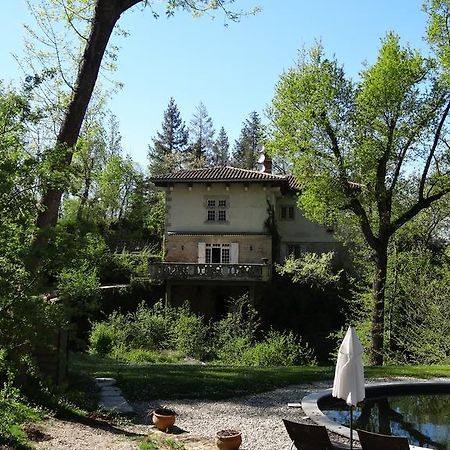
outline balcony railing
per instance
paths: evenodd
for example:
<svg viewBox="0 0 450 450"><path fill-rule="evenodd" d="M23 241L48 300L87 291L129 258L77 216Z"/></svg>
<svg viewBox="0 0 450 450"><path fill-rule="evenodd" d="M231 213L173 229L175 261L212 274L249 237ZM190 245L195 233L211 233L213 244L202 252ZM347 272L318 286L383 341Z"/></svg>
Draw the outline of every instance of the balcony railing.
<svg viewBox="0 0 450 450"><path fill-rule="evenodd" d="M180 263L165 262L161 263L155 263L150 265L150 277L154 279L167 280L179 280L230 281L269 281L271 278L271 266L268 264L210 264Z"/></svg>

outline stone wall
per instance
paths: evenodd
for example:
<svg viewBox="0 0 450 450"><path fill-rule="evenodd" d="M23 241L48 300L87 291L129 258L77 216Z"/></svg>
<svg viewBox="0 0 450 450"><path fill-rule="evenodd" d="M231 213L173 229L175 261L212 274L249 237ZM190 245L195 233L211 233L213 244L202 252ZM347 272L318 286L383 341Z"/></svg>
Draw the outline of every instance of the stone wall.
<svg viewBox="0 0 450 450"><path fill-rule="evenodd" d="M272 253L271 236L265 235L167 235L165 245L165 256L164 260L167 262L185 262L198 263L198 242L213 243L239 243L239 263L247 263L262 264L266 258L270 263L272 259Z"/></svg>

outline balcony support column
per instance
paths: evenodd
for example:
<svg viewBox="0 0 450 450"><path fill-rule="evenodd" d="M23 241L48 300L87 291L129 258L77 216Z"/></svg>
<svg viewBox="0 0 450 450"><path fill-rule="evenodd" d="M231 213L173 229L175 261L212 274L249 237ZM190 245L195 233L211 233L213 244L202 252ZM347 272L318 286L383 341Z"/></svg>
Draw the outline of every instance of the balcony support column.
<svg viewBox="0 0 450 450"><path fill-rule="evenodd" d="M171 305L172 299L172 284L170 281L166 281L165 297L165 301L166 305L167 306Z"/></svg>

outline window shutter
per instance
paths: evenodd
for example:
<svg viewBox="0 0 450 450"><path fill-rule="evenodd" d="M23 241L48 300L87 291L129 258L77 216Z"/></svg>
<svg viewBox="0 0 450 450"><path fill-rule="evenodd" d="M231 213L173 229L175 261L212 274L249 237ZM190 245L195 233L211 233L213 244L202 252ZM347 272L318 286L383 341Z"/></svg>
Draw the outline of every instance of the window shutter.
<svg viewBox="0 0 450 450"><path fill-rule="evenodd" d="M230 263L233 264L238 264L239 260L239 244L237 243L231 243L230 246Z"/></svg>
<svg viewBox="0 0 450 450"><path fill-rule="evenodd" d="M198 245L198 263L201 264L205 264L205 260L206 260L205 256L206 252L206 243L204 242L199 242Z"/></svg>

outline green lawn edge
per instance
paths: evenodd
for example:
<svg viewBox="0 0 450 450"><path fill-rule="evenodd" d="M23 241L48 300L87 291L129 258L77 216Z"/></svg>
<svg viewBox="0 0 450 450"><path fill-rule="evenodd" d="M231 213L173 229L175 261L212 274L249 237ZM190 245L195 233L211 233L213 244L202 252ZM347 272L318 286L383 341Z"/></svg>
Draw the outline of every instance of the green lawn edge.
<svg viewBox="0 0 450 450"><path fill-rule="evenodd" d="M116 379L125 396L130 400L175 399L189 398L194 399L224 399L237 396L264 392L291 385L333 380L334 374L334 366L252 367L237 367L214 365L150 364L137 364L121 363L116 360L83 354L73 354L70 358L70 371L87 374L92 377L112 377ZM365 379L409 377L424 379L437 378L450 378L450 365L404 365L398 366L365 367Z"/></svg>

